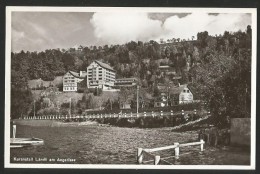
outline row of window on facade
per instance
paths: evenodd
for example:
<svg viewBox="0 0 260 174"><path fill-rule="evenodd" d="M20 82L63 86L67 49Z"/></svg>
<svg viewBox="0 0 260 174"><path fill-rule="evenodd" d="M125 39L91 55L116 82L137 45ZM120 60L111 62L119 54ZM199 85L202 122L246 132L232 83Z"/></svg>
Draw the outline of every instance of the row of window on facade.
<svg viewBox="0 0 260 174"><path fill-rule="evenodd" d="M65 92L66 91L71 90L76 90L76 87L64 87Z"/></svg>

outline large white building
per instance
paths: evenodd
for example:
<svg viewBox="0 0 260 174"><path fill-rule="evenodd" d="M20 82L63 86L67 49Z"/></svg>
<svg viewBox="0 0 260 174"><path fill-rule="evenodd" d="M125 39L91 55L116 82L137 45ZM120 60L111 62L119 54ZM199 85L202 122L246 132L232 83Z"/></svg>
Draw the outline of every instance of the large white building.
<svg viewBox="0 0 260 174"><path fill-rule="evenodd" d="M80 71L80 73L75 72L71 71L68 71L63 77L63 91L77 91L78 89L78 83L84 80L84 79L87 74L85 71Z"/></svg>
<svg viewBox="0 0 260 174"><path fill-rule="evenodd" d="M109 65L99 61L96 60L90 64L87 68L87 87L90 88L101 88L106 90L107 89L111 89L114 85L115 80L115 76L116 74L114 69L110 66Z"/></svg>

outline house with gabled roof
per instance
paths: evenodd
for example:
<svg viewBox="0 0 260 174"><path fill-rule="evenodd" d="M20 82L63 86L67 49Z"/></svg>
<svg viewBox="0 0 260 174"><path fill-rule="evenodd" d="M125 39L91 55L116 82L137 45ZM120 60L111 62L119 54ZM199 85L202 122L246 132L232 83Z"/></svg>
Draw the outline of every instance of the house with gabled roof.
<svg viewBox="0 0 260 174"><path fill-rule="evenodd" d="M109 65L100 61L96 60L90 64L87 68L87 87L90 88L99 88L107 90L112 89L112 88L114 85L116 73L114 69Z"/></svg>
<svg viewBox="0 0 260 174"><path fill-rule="evenodd" d="M80 71L79 73L72 71L68 71L63 77L63 91L77 91L78 89L78 83L82 81L83 81L87 74L85 71Z"/></svg>
<svg viewBox="0 0 260 174"><path fill-rule="evenodd" d="M187 85L169 86L164 85L163 87L162 85L158 87L158 88L160 92L160 96L157 97L154 103L154 107L160 107L171 106L181 104L191 103L194 101L193 98L193 94L191 90L189 89Z"/></svg>

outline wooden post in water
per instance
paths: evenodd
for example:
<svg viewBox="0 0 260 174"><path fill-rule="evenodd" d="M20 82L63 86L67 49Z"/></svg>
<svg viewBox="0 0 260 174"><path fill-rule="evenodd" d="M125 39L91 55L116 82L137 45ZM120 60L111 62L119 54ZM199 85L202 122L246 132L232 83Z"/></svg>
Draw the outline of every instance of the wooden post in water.
<svg viewBox="0 0 260 174"><path fill-rule="evenodd" d="M204 151L204 140L202 139L200 140L201 144L200 147L201 151Z"/></svg>
<svg viewBox="0 0 260 174"><path fill-rule="evenodd" d="M137 160L138 164L141 164L143 160L143 152L142 154L143 149L142 148L138 148L137 153Z"/></svg>
<svg viewBox="0 0 260 174"><path fill-rule="evenodd" d="M154 165L158 165L160 161L160 156L155 156L154 159Z"/></svg>
<svg viewBox="0 0 260 174"><path fill-rule="evenodd" d="M16 136L16 125L13 125L13 138L17 137Z"/></svg>
<svg viewBox="0 0 260 174"><path fill-rule="evenodd" d="M176 149L174 149L175 151L175 158L178 159L179 157L179 143L174 143L174 145L178 146L174 148Z"/></svg>

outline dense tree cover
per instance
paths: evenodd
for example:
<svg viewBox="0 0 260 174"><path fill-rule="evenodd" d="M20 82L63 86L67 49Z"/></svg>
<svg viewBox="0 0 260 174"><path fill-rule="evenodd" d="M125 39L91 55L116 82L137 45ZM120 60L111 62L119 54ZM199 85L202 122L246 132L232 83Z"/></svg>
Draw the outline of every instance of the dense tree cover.
<svg viewBox="0 0 260 174"><path fill-rule="evenodd" d="M245 33L240 31L233 33L225 32L223 36L217 37L216 44L212 44L212 40L206 33L202 33L200 37L202 38L201 47L200 60L196 61L189 74L192 79L190 86L196 91L200 98L207 102L215 119L215 121L221 125L225 125L230 117L250 117L251 97L251 28L249 25Z"/></svg>
<svg viewBox="0 0 260 174"><path fill-rule="evenodd" d="M26 88L28 79L34 79L41 78L44 80L53 80L55 76L63 75L69 70L75 71L86 70L86 68L93 60L100 60L111 65L116 70L117 78L126 77L136 77L140 79L140 85L152 92L154 97L159 94L156 84L161 83L168 84L175 77L181 76L180 83L188 83L199 98L207 101L212 108L213 114L218 115L224 110L225 115L243 117L250 114L250 94L251 84L250 80L251 70L251 25L244 31L239 31L231 33L226 31L223 35L210 36L207 31L201 32L197 34L197 40L187 41L173 38L170 43L161 42L160 44L152 40L148 42L133 41L120 45L91 46L78 50L72 48L68 50L53 49L40 52L20 52L11 54L11 63L12 95L19 91L30 91ZM168 74L162 71L159 66L167 65L172 69L172 73ZM86 105L87 101L91 98L83 99L78 105L85 109L91 107ZM14 97L12 105L13 107L20 99ZM81 87L83 92L87 80L83 80ZM104 104L107 108L111 107L109 101L105 101ZM30 103L29 94L28 99L24 98L25 103ZM122 102L125 102L124 95L120 95ZM128 91L122 91L122 93L127 95ZM11 114L17 115L15 112Z"/></svg>

